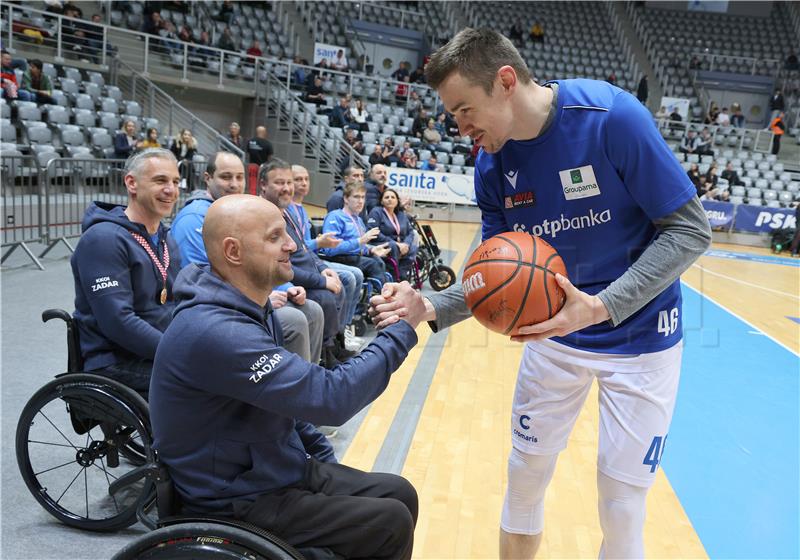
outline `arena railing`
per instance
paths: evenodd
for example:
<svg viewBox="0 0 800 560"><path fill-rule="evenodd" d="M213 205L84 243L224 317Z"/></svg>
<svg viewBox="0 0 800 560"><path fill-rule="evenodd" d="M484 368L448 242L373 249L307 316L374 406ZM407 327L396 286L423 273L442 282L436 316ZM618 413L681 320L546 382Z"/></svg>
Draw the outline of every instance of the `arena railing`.
<svg viewBox="0 0 800 560"><path fill-rule="evenodd" d="M0 160L0 197L3 209L2 238L2 247L4 251L0 263L4 262L17 248L21 248L40 270L45 269L31 249L27 244L43 242L45 234L41 197L43 186L43 173L33 156L13 155L1 155Z"/></svg>
<svg viewBox="0 0 800 560"><path fill-rule="evenodd" d="M720 70L722 64L731 64L746 65L749 69L746 75L759 75L758 70L765 68L774 68L775 72L773 76L777 76L781 67L781 61L777 59L727 55L718 53L694 52L687 56L685 64L688 69L693 70L718 71L728 71L726 70ZM701 65L701 68L691 68L691 62L695 56ZM743 73L737 71L731 73Z"/></svg>
<svg viewBox="0 0 800 560"><path fill-rule="evenodd" d="M681 139L689 129L699 133L707 127L712 137L713 144L712 149L716 150L723 149L736 149L740 151L749 150L755 152L767 153L772 143L773 132L764 129L738 128L731 126L724 126L682 121L673 121L668 118L655 119L658 129L676 132L680 132ZM731 145L728 139L732 136L736 136L736 144ZM717 136L725 139L725 144L717 144Z"/></svg>

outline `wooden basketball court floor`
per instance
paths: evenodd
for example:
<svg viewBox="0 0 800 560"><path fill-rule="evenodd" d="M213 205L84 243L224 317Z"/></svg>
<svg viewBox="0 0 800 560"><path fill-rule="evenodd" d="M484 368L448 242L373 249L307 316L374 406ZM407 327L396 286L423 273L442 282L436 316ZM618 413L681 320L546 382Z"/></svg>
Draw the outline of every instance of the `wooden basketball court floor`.
<svg viewBox="0 0 800 560"><path fill-rule="evenodd" d="M649 497L645 536L648 558L798 558L798 356L800 345L800 261L772 257L767 250L715 244L715 256L703 256L683 277L685 346L680 394L666 453ZM358 468L400 472L416 486L421 502L414 557L424 559L497 557L498 524L506 479L505 461L510 449L510 412L515 379L522 346L488 332L472 319L434 336L425 324L418 329L419 343L383 394L369 409L340 461ZM561 454L546 500L545 534L539 558L596 558L601 540L596 505L595 470L598 423L596 386L576 425L567 450ZM453 268L458 271L477 240L478 224L436 224L434 229L440 245L454 251Z"/></svg>

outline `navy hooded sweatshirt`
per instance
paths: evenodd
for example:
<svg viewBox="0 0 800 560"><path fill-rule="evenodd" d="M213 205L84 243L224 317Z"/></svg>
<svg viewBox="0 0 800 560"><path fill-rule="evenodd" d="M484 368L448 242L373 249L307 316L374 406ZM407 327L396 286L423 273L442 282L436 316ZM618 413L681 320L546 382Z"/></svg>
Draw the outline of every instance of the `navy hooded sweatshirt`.
<svg viewBox="0 0 800 560"><path fill-rule="evenodd" d="M383 330L361 354L331 370L310 364L282 347L282 334L269 305L263 308L213 273L208 266L190 265L180 271L175 288L177 306L173 320L159 343L150 384L150 414L155 446L168 469L186 510L204 513L232 514L234 501L253 501L260 495L301 482L311 457L324 462L336 462L331 445L311 424L341 425L383 392L391 376L417 341L416 333L404 320Z"/></svg>
<svg viewBox="0 0 800 560"><path fill-rule="evenodd" d="M94 201L86 210L82 225L83 234L70 261L75 284L75 311L73 315L79 329L80 347L85 369L90 371L131 359L153 359L161 336L171 319L174 306L172 287L180 269L180 257L177 246L167 235L168 228L159 225L156 244L144 226L130 221L124 212L125 206ZM163 284L162 276L146 251L130 233L138 233L147 241L160 260L164 253L164 244L168 245L170 263L167 273L167 302L162 305L159 300Z"/></svg>

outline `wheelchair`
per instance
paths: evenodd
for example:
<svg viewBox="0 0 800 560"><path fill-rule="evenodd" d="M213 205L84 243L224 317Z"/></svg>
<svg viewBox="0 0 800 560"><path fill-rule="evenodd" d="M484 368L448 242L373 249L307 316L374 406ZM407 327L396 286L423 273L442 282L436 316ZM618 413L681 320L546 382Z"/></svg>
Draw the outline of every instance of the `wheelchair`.
<svg viewBox="0 0 800 560"><path fill-rule="evenodd" d="M16 430L16 452L18 467L28 489L47 512L68 526L95 532L114 532L128 527L139 521L151 531L127 544L114 559L240 558L276 560L297 560L338 557L326 549L306 549L302 554L271 533L250 524L226 518L181 515L179 500L166 467L158 462L157 453L153 448L148 404L137 392L111 379L96 374L83 372L77 328L70 314L58 308L42 312L42 320L62 319L67 325L68 369L37 391L23 408Z"/></svg>
<svg viewBox="0 0 800 560"><path fill-rule="evenodd" d="M456 280L456 275L453 269L443 264L440 257L441 252L432 229L430 225L420 225L415 216L408 214L410 224L418 234L419 244L415 263L411 272L413 280L412 284L419 290L427 279L432 289L438 292L443 290L454 284Z"/></svg>

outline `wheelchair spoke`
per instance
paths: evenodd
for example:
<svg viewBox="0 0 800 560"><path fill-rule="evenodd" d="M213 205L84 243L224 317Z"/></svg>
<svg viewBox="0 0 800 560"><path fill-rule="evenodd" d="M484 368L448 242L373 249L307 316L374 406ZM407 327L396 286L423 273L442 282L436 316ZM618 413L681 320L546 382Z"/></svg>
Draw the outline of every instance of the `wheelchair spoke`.
<svg viewBox="0 0 800 560"><path fill-rule="evenodd" d="M33 443L45 445L54 446L65 447L75 449L75 446L71 445L67 445L58 443L41 441L28 439L28 443Z"/></svg>
<svg viewBox="0 0 800 560"><path fill-rule="evenodd" d="M73 449L77 450L77 448L61 430L39 409L38 414L42 415L49 424L62 436Z"/></svg>
<svg viewBox="0 0 800 560"><path fill-rule="evenodd" d="M81 468L75 476L56 501L57 505L63 497L75 481L80 475L82 471L85 471L85 467L81 467Z"/></svg>
<svg viewBox="0 0 800 560"><path fill-rule="evenodd" d="M107 470L103 458L100 458L100 462L102 466L102 470L104 473L108 484L111 485L111 480L110 482L109 476L111 476L116 479L117 478L112 476L114 475L110 475ZM117 502L116 497L111 493L111 497L114 503L117 515L120 511L119 505Z"/></svg>
<svg viewBox="0 0 800 560"><path fill-rule="evenodd" d="M47 472L49 472L63 467L71 464L76 463L74 459L60 465L37 472L34 473L34 476L38 476Z"/></svg>
<svg viewBox="0 0 800 560"><path fill-rule="evenodd" d="M107 480L109 476L115 479L116 480L119 478L114 475L108 471L104 461L103 458L99 458L102 465L102 467L97 465L96 462L93 466L99 470L103 471L105 473ZM111 483L110 479L109 481L108 479L109 484Z"/></svg>
<svg viewBox="0 0 800 560"><path fill-rule="evenodd" d="M88 489L87 470L89 469L84 468L84 476L85 494L86 516L85 516L88 520L89 516L89 506L88 493Z"/></svg>

